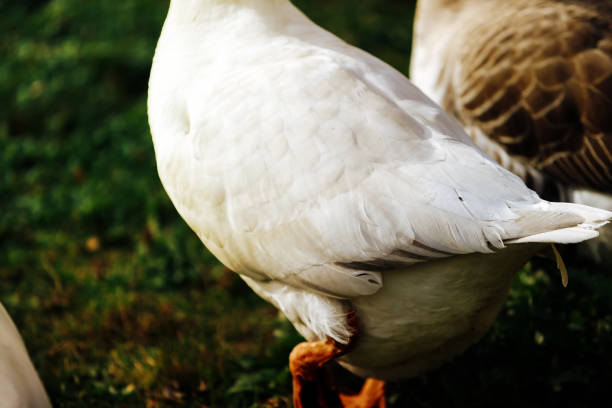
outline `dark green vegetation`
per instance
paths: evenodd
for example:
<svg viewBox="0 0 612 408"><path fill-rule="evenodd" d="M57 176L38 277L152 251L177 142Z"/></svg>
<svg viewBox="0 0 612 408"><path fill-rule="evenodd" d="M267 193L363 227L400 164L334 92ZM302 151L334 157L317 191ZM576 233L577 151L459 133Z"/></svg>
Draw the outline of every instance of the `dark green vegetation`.
<svg viewBox="0 0 612 408"><path fill-rule="evenodd" d="M54 404L58 407L96 407L217 406L222 407L283 406L289 401L290 379L286 363L289 350L299 339L289 324L209 255L173 209L157 177L146 117L146 93L149 65L168 3L160 0L49 0L0 2L0 101L0 297L20 328ZM605 397L612 379L612 277L585 266L570 267L570 287L564 290L553 264L523 270L495 327L481 343L440 371L390 388L390 406L435 407L539 406L594 406L597 397ZM315 21L408 72L412 6L398 1L304 0L296 1Z"/></svg>

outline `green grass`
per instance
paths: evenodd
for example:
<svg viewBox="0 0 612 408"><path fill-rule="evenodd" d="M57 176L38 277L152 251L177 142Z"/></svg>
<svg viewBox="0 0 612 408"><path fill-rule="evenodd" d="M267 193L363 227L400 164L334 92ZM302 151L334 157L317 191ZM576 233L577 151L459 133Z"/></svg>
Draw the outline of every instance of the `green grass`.
<svg viewBox="0 0 612 408"><path fill-rule="evenodd" d="M289 351L300 338L287 322L209 254L175 212L158 180L146 117L146 91L150 62L168 3L154 0L91 1L67 0L4 2L1 9L0 66L0 147L0 298L19 326L53 402L56 407L286 406L290 399L290 379L286 363ZM390 406L439 407L536 406L593 406L598 397L605 397L612 379L612 280L608 274L579 265L570 268L570 288L563 289L554 265L536 263L521 272L505 308L492 331L479 344L435 373L390 387ZM316 21L355 44L387 60L405 73L408 69L412 5L394 1L295 1Z"/></svg>

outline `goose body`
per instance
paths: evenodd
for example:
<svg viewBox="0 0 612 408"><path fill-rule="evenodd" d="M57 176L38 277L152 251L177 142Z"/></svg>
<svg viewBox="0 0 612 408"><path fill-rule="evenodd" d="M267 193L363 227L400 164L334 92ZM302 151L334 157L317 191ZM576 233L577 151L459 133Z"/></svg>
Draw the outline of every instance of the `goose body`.
<svg viewBox="0 0 612 408"><path fill-rule="evenodd" d="M31 361L22 339L15 325L2 304L0 304L0 405L4 408L51 408L48 397Z"/></svg>
<svg viewBox="0 0 612 408"><path fill-rule="evenodd" d="M567 1L545 0L530 1L476 0L424 0L419 2L416 19L411 71L413 81L429 96L459 121L479 147L505 167L518 175L545 198L582 203L612 210L612 35L612 3L605 0L579 0ZM600 240L589 241L592 257L601 262L612 261L612 227L607 226Z"/></svg>
<svg viewBox="0 0 612 408"><path fill-rule="evenodd" d="M355 373L383 378L401 378L434 368L478 339L490 325L505 297L514 274L527 259L550 242L569 243L592 238L611 213L575 204L550 203L539 198L516 177L483 154L456 123L402 75L382 61L346 43L311 22L287 0L173 0L155 53L149 87L149 116L160 178L177 210L213 254L260 295L280 309L308 341L330 339L347 344L353 334L346 315L354 310L361 324L355 346L340 361Z"/></svg>

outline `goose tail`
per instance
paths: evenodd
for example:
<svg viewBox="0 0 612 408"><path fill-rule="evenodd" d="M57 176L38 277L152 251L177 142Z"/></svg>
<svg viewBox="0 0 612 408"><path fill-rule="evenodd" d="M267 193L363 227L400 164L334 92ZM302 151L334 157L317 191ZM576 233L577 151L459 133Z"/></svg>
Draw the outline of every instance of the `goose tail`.
<svg viewBox="0 0 612 408"><path fill-rule="evenodd" d="M530 209L520 215L519 225L523 224L526 230L531 230L535 233L506 241L507 244L534 243L550 243L567 244L578 243L599 236L598 229L607 224L612 217L612 212L580 204L543 202L542 208L536 210Z"/></svg>

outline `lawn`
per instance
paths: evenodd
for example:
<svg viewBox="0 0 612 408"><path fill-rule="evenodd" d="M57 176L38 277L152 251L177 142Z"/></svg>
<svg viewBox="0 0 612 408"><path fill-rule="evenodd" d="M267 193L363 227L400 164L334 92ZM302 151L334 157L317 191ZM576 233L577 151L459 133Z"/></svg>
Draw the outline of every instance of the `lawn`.
<svg viewBox="0 0 612 408"><path fill-rule="evenodd" d="M27 0L1 3L0 67L0 231L0 298L20 329L55 407L288 407L292 390L286 356L300 337L279 313L251 292L241 280L218 264L175 212L158 179L146 116L146 91L151 58L168 4L166 0ZM483 341L436 372L390 387L389 399L391 407L589 407L607 397L612 378L612 274L575 260L571 253L565 257L570 270L570 286L564 290L553 262L535 260L520 273L499 319ZM408 73L413 3L395 1L301 0L294 2L321 25Z"/></svg>

